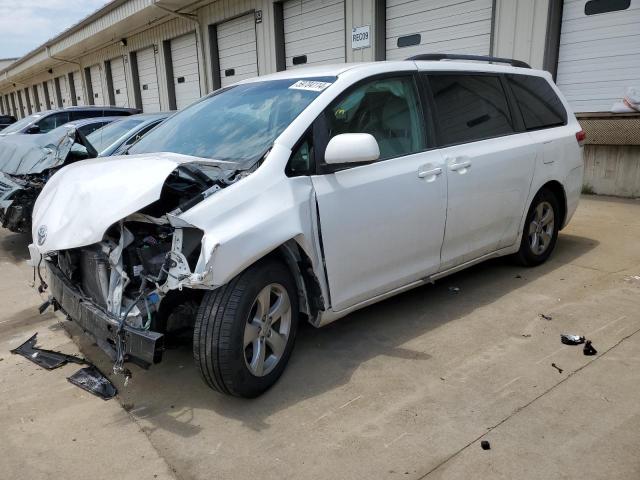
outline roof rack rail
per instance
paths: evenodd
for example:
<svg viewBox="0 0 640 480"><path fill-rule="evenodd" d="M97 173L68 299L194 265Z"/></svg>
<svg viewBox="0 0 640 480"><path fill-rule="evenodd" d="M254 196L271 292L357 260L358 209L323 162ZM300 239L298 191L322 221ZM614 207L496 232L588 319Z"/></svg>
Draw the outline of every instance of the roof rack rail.
<svg viewBox="0 0 640 480"><path fill-rule="evenodd" d="M425 60L429 61L450 60L463 60L484 61L494 63L504 63L509 64L515 67L526 68L532 68L525 62L520 60L490 56L482 55L458 54L449 54L433 53L431 54L420 54L408 58L405 60Z"/></svg>

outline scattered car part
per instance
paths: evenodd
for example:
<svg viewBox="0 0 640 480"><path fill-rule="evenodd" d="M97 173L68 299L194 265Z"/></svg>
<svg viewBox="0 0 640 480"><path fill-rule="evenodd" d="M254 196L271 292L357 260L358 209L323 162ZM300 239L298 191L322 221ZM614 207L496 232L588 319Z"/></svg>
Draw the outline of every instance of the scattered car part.
<svg viewBox="0 0 640 480"><path fill-rule="evenodd" d="M552 316L539 313L539 317L545 320L550 321L552 320Z"/></svg>
<svg viewBox="0 0 640 480"><path fill-rule="evenodd" d="M484 450L489 450L491 449L490 442L486 440L482 440L481 443L481 448Z"/></svg>
<svg viewBox="0 0 640 480"><path fill-rule="evenodd" d="M82 365L89 363L85 360L75 356L36 347L37 339L37 331L33 336L24 343L15 349L11 350L11 353L20 355L46 369L51 370L64 365L70 362Z"/></svg>
<svg viewBox="0 0 640 480"><path fill-rule="evenodd" d="M552 363L551 366L557 370L558 370L559 373L562 373L563 371L563 369L559 367L554 363Z"/></svg>
<svg viewBox="0 0 640 480"><path fill-rule="evenodd" d="M585 338L586 337L577 335L571 334L561 334L561 341L563 344L570 345L577 345L581 344L585 342Z"/></svg>
<svg viewBox="0 0 640 480"><path fill-rule="evenodd" d="M102 374L98 368L94 364L81 369L66 379L71 383L90 393L99 397L104 400L108 400L114 397L117 393L117 389L106 376Z"/></svg>
<svg viewBox="0 0 640 480"><path fill-rule="evenodd" d="M597 350L592 346L592 344L591 340L587 340L583 349L583 351L584 355L588 356L592 356L597 354Z"/></svg>

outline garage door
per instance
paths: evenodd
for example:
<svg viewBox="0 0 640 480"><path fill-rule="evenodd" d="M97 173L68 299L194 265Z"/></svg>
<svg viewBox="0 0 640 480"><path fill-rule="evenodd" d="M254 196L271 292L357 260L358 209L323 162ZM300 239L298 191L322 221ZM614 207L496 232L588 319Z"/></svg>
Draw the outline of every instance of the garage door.
<svg viewBox="0 0 640 480"><path fill-rule="evenodd" d="M190 104L200 98L200 87L198 61L196 37L194 32L171 40L171 55L173 68L176 102L176 107L179 110Z"/></svg>
<svg viewBox="0 0 640 480"><path fill-rule="evenodd" d="M68 83L66 76L59 77L59 81L60 91L63 103L63 107L67 107L72 105L70 93L70 89Z"/></svg>
<svg viewBox="0 0 640 480"><path fill-rule="evenodd" d="M76 97L76 105L80 106L84 106L84 93L83 88L82 77L80 71L74 71L73 74L74 85Z"/></svg>
<svg viewBox="0 0 640 480"><path fill-rule="evenodd" d="M154 47L150 47L137 52L137 61L139 81L142 104L142 108L145 113L156 112L160 112L160 105L156 61L156 57Z"/></svg>
<svg viewBox="0 0 640 480"><path fill-rule="evenodd" d="M106 104L103 90L101 70L100 65L95 65L90 67L90 72L91 82L93 97L93 105L104 105Z"/></svg>
<svg viewBox="0 0 640 480"><path fill-rule="evenodd" d="M128 99L126 81L124 60L121 56L110 60L111 68L112 82L114 93L115 105L121 107L128 106Z"/></svg>
<svg viewBox="0 0 640 480"><path fill-rule="evenodd" d="M59 108L57 102L57 98L55 92L54 80L47 80L46 84L47 90L49 97L50 108L55 109Z"/></svg>
<svg viewBox="0 0 640 480"><path fill-rule="evenodd" d="M42 111L46 110L46 102L45 98L44 89L42 83L37 83L36 87L38 94L39 110Z"/></svg>
<svg viewBox="0 0 640 480"><path fill-rule="evenodd" d="M485 55L490 53L492 14L492 0L472 0L468 1L452 0L386 0L386 54L388 60L398 60L422 53L463 53Z"/></svg>
<svg viewBox="0 0 640 480"><path fill-rule="evenodd" d="M333 63L341 63L345 61L345 8L343 0L289 0L283 3L284 31L286 68L290 69L298 66Z"/></svg>
<svg viewBox="0 0 640 480"><path fill-rule="evenodd" d="M628 2L595 2L583 0L564 1L557 75L556 82L575 111L580 112L609 111L614 102L621 100L627 87L640 85L640 0L632 0Z"/></svg>
<svg viewBox="0 0 640 480"><path fill-rule="evenodd" d="M224 87L238 81L258 75L255 22L255 17L253 13L217 25L217 39L219 55L221 86Z"/></svg>

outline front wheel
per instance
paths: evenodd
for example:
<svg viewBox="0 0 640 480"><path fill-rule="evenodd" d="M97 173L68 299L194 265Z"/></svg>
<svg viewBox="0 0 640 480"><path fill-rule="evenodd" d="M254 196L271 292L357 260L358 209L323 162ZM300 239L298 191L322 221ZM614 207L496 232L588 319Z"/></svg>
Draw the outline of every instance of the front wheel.
<svg viewBox="0 0 640 480"><path fill-rule="evenodd" d="M205 382L212 388L223 393L248 398L256 397L268 389L278 380L285 368L293 348L298 322L298 299L294 282L288 269L280 261L267 260L258 263L240 274L226 285L206 294L196 317L194 333L194 359Z"/></svg>
<svg viewBox="0 0 640 480"><path fill-rule="evenodd" d="M552 253L556 243L560 225L560 221L558 201L555 195L550 190L542 189L536 196L533 201L528 212L524 227L520 248L516 255L517 260L522 264L526 266L533 266L538 265L546 261Z"/></svg>

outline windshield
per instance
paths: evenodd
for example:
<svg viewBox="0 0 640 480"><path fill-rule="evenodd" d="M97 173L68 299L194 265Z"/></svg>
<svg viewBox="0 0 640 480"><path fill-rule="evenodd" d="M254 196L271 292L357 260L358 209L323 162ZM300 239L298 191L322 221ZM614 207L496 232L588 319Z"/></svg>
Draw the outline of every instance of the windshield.
<svg viewBox="0 0 640 480"><path fill-rule="evenodd" d="M204 158L251 164L260 158L289 124L326 88L334 81L336 77L275 80L236 85L207 97L171 117L144 137L129 150L130 154L161 152L171 152Z"/></svg>
<svg viewBox="0 0 640 480"><path fill-rule="evenodd" d="M2 134L18 132L20 130L24 127L32 123L38 119L43 115L39 114L35 114L26 117L12 124L8 127L2 130Z"/></svg>
<svg viewBox="0 0 640 480"><path fill-rule="evenodd" d="M143 119L125 119L115 121L107 125L92 132L86 137L89 142L94 147L97 152L101 152L129 131L143 122Z"/></svg>

